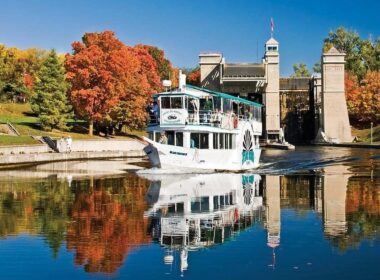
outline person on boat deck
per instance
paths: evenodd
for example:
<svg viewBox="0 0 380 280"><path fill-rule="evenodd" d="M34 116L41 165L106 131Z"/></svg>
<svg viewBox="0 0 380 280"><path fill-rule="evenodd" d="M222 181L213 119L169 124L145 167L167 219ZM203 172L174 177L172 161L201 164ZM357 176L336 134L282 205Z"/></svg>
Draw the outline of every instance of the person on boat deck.
<svg viewBox="0 0 380 280"><path fill-rule="evenodd" d="M154 100L153 105L153 109L152 107L153 114L156 120L158 120L159 114L159 106L156 100L155 102Z"/></svg>
<svg viewBox="0 0 380 280"><path fill-rule="evenodd" d="M219 126L221 122L222 116L218 109L215 109L215 112L216 113L212 114L211 118L211 122L212 122L214 126Z"/></svg>
<svg viewBox="0 0 380 280"><path fill-rule="evenodd" d="M168 139L165 132L161 132L159 142L161 144L168 144Z"/></svg>
<svg viewBox="0 0 380 280"><path fill-rule="evenodd" d="M195 148L195 141L196 140L192 139L190 141L190 148Z"/></svg>

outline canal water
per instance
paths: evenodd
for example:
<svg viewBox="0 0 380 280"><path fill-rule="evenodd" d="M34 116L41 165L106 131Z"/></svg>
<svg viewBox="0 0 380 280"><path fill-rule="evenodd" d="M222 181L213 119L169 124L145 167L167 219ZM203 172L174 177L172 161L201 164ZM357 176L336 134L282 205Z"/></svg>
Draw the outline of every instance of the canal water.
<svg viewBox="0 0 380 280"><path fill-rule="evenodd" d="M321 148L299 147L294 151L264 150L260 169L242 174L215 173L205 174L163 174L145 169L146 163L118 160L58 163L40 165L24 169L0 172L0 279L248 279L380 279L380 150L369 150L342 148Z"/></svg>

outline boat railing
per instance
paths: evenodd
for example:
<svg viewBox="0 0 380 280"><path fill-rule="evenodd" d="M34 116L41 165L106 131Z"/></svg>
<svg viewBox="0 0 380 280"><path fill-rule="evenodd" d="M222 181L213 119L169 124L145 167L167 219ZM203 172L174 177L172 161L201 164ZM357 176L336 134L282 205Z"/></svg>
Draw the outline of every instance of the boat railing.
<svg viewBox="0 0 380 280"><path fill-rule="evenodd" d="M189 113L188 124L197 125L202 125L216 127L226 129L232 129L237 128L238 122L238 120L234 114L230 113L225 113L217 111L205 110L199 110L199 112Z"/></svg>
<svg viewBox="0 0 380 280"><path fill-rule="evenodd" d="M157 114L151 113L149 115L149 121L148 125L155 125L159 124L159 118Z"/></svg>
<svg viewBox="0 0 380 280"><path fill-rule="evenodd" d="M188 113L185 124L192 125L202 125L216 127L226 129L230 129L230 130L238 128L239 122L244 121L253 121L252 115L244 114L246 115L237 115L231 112L224 112L208 110L200 110L198 111L188 111ZM159 114L150 113L149 116L149 121L148 125L152 126L160 124Z"/></svg>

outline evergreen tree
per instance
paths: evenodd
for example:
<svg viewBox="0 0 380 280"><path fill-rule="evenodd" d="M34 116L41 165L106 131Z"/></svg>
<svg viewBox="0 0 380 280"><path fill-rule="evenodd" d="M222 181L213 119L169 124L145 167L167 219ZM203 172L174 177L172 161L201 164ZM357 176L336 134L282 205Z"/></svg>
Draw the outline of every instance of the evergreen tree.
<svg viewBox="0 0 380 280"><path fill-rule="evenodd" d="M65 71L63 65L60 61L55 51L51 49L46 59L45 59L37 76L37 80L34 87L35 94L31 101L32 105L32 109L39 117L43 130L51 130L55 128L64 130L68 128L66 124L71 115L71 107L68 103L67 94L68 88L68 84L65 80Z"/></svg>

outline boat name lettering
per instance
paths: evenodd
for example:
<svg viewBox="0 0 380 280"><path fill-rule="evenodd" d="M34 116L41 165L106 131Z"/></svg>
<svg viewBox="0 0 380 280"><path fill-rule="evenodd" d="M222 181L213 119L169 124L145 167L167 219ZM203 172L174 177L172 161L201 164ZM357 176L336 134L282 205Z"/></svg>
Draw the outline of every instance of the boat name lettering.
<svg viewBox="0 0 380 280"><path fill-rule="evenodd" d="M170 154L173 154L185 156L187 155L187 153L183 153L174 151L170 151Z"/></svg>

